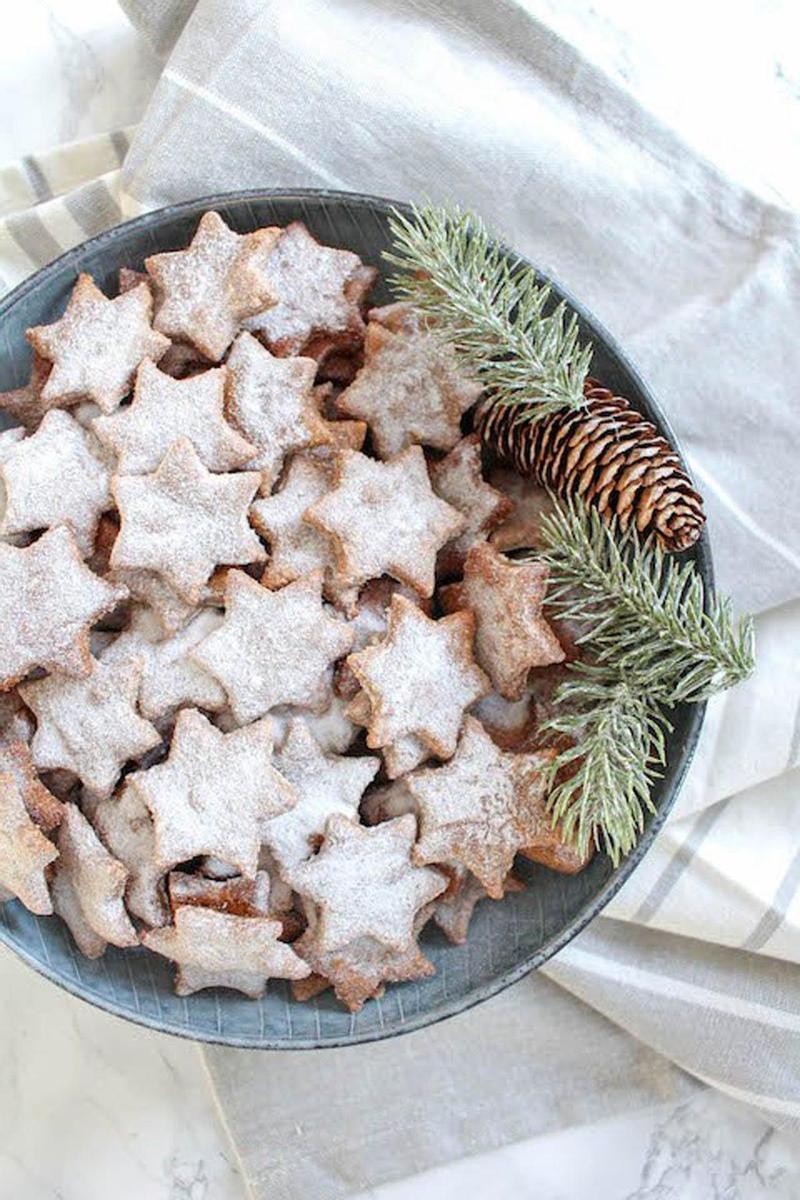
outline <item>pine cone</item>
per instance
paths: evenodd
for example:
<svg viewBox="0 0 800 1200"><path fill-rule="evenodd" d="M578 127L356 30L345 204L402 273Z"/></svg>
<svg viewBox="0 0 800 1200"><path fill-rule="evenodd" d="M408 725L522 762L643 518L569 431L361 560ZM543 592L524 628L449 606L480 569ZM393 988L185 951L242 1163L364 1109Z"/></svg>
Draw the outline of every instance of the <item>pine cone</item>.
<svg viewBox="0 0 800 1200"><path fill-rule="evenodd" d="M623 530L633 523L643 537L652 533L666 551L683 551L698 539L705 521L702 499L692 486L676 453L648 420L631 408L628 401L588 378L583 389L588 404L580 410L561 410L531 422L519 422L520 408L484 400L477 411L475 422L485 444L524 475L528 475L560 496L578 495L595 507L606 520L615 516Z"/></svg>

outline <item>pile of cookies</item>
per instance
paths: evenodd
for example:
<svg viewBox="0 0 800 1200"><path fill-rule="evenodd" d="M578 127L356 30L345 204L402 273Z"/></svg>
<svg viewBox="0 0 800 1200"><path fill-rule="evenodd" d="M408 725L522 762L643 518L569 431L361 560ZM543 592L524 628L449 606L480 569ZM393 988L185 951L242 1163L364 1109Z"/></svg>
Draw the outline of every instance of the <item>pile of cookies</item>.
<svg viewBox="0 0 800 1200"><path fill-rule="evenodd" d="M0 434L0 858L2 898L63 919L84 955L142 945L176 963L178 994L225 986L257 998L270 977L289 979L298 999L327 989L354 1011L391 981L420 978L434 970L417 938L430 919L454 942L464 941L475 904L522 887L512 871L516 854L568 873L584 865L545 814L546 774L556 750L540 744L541 717L571 647L543 613L548 572L540 563L515 563L503 552L533 542L542 498L506 472L485 476L478 437L466 431L479 389L444 346L401 304L365 312L376 273L351 252L320 245L302 224L237 234L214 212L204 215L188 248L147 258L144 272L123 269L113 300L81 274L60 320L28 330L34 360L30 383L0 399L15 425Z"/></svg>

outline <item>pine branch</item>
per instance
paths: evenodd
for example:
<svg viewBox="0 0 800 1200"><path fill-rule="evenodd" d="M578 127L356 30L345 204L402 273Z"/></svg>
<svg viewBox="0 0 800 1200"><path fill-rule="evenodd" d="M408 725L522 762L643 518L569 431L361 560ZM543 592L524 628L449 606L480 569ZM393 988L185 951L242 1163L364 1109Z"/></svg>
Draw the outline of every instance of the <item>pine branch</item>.
<svg viewBox="0 0 800 1200"><path fill-rule="evenodd" d="M575 668L575 678L562 686L558 697L562 710L545 724L544 729L569 736L575 743L573 748L561 751L552 768L549 802L554 821L559 822L566 840L574 842L580 854L585 854L591 842L608 853L614 865L633 848L643 827L645 813L655 811L649 791L665 760L665 731L670 727L662 712L622 679L610 684L606 673L585 666Z"/></svg>
<svg viewBox="0 0 800 1200"><path fill-rule="evenodd" d="M653 700L669 707L682 702L699 702L742 681L754 667L754 638L752 620L746 617L737 627L728 598L708 598L702 579L691 561L680 562L648 543L643 543L632 528L622 535L614 526L606 526L596 511L577 501L564 501L541 521L542 559L550 565L551 579L547 602L563 617L579 621L586 629L581 638L598 668L606 668L611 679L623 678Z"/></svg>
<svg viewBox="0 0 800 1200"><path fill-rule="evenodd" d="M530 421L563 408L577 409L584 404L583 387L592 355L591 347L580 345L577 316L562 302L549 312L550 286L538 284L533 270L526 263L511 261L506 251L492 241L481 219L470 213L432 206L415 207L411 219L394 210L389 220L395 248L383 256L400 269L391 282L395 293L429 317L434 331L456 349L467 369L472 371L498 404L519 406L519 421Z"/></svg>
<svg viewBox="0 0 800 1200"><path fill-rule="evenodd" d="M750 617L735 625L729 600L709 597L693 562L680 563L630 530L621 535L615 526L606 526L598 513L576 500L559 502L539 524L543 550L532 555L549 563L551 574L547 602L560 616L578 622L589 664L572 664L572 675L556 693L557 712L544 728L568 736L576 743L555 758L549 804L554 817L583 852L592 840L607 851L615 864L635 845L646 811L653 809L649 791L664 761L668 710L680 702L699 702L742 681L754 668L754 633Z"/></svg>

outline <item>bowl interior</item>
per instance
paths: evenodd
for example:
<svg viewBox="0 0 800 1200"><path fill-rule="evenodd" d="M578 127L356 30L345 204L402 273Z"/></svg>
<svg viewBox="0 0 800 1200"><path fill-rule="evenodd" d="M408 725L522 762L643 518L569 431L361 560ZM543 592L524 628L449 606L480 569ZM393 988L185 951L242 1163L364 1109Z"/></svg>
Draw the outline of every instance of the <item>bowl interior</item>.
<svg viewBox="0 0 800 1200"><path fill-rule="evenodd" d="M122 1016L183 1036L241 1046L295 1049L346 1044L380 1038L417 1028L483 1000L545 961L598 912L633 869L655 834L678 790L702 724L701 707L677 711L669 741L667 767L653 794L657 809L634 853L614 872L607 857L598 854L586 870L571 878L522 861L519 870L529 887L499 903L487 901L477 907L466 946L450 946L438 932L425 932L423 942L437 969L432 978L388 987L385 998L367 1003L360 1014L348 1015L327 993L308 1003L296 1003L284 983L272 982L263 1000L253 1001L227 991L202 992L181 1000L171 992L171 967L149 951L110 949L96 962L79 955L59 918L36 918L15 901L0 908L0 937L26 961L69 991ZM366 262L381 266L380 252L388 245L388 202L374 198L322 192L253 192L201 200L154 212L112 230L75 249L22 284L0 304L0 320L4 349L0 367L0 391L24 384L28 377L31 356L23 333L27 327L53 320L62 313L78 271L88 271L108 294L115 294L119 266L140 268L147 254L186 246L203 211L215 207L232 227L240 231L300 219L323 242L355 250ZM634 370L598 323L567 295L581 317L584 335L596 344L592 374L630 400L672 438L664 418ZM705 537L693 551L708 582L712 567ZM392 299L383 279L374 292L375 304Z"/></svg>

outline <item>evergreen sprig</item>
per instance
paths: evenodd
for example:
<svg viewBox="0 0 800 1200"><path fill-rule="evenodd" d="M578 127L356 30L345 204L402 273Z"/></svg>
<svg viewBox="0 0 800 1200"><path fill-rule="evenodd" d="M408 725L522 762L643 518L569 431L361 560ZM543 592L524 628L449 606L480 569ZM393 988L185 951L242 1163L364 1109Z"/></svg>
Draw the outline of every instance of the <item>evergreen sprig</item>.
<svg viewBox="0 0 800 1200"><path fill-rule="evenodd" d="M613 523L607 527L596 512L575 500L558 501L540 523L541 550L528 555L545 561L552 571L547 603L559 616L577 622L589 661L572 665L572 676L556 692L557 712L546 725L552 732L569 735L576 745L560 752L552 767L551 811L582 852L593 839L616 862L635 845L647 809L653 810L649 791L663 764L670 709L682 702L699 702L742 681L754 668L754 631L750 617L735 624L729 600L709 596L693 562L674 560L631 530L621 533Z"/></svg>
<svg viewBox="0 0 800 1200"><path fill-rule="evenodd" d="M550 285L538 283L534 271L492 240L482 220L470 212L427 205L414 208L410 218L394 209L389 221L395 249L383 256L398 269L391 282L396 295L407 300L430 319L435 332L456 349L465 364L498 404L519 406L519 421L531 421L563 408L577 409L584 404L583 389L593 350L580 342L577 316L562 302L552 308Z"/></svg>
<svg viewBox="0 0 800 1200"><path fill-rule="evenodd" d="M754 663L754 639L752 619L746 618L736 625L728 598L709 597L694 563L668 556L656 545L641 540L632 526L622 534L614 524L606 525L596 510L576 500L561 500L540 523L542 549L539 555L550 566L549 606L585 627L581 642L586 643L594 662L637 684L651 698L669 707L682 702L699 702L738 683L752 671Z"/></svg>
<svg viewBox="0 0 800 1200"><path fill-rule="evenodd" d="M590 666L575 667L575 678L562 685L559 696L559 711L546 724L545 729L568 736L575 744L561 751L551 767L549 803L554 821L559 822L567 840L574 842L580 854L585 854L592 841L609 854L614 865L633 848L642 829L646 811L654 811L650 790L665 760L665 735L669 725L659 707L650 703L624 679L610 680L607 672L597 672Z"/></svg>

